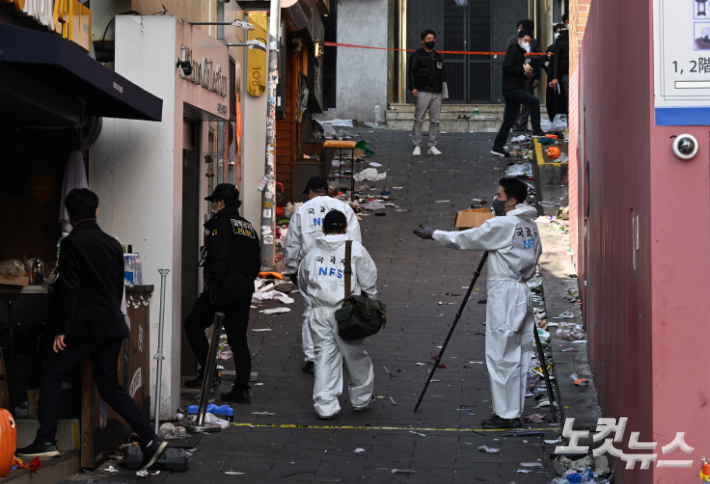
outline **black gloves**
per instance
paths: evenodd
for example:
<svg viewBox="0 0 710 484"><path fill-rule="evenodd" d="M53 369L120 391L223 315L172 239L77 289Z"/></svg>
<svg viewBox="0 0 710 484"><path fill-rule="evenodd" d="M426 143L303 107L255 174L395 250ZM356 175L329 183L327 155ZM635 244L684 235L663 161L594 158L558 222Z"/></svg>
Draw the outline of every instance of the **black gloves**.
<svg viewBox="0 0 710 484"><path fill-rule="evenodd" d="M420 229L416 229L413 231L415 235L423 239L432 239L433 237L434 229L431 228L427 226L421 225L420 224Z"/></svg>
<svg viewBox="0 0 710 484"><path fill-rule="evenodd" d="M298 275L296 274L289 274L288 276L294 286L298 287Z"/></svg>
<svg viewBox="0 0 710 484"><path fill-rule="evenodd" d="M217 301L218 293L220 289L220 285L219 283L211 282L209 286L209 296L210 302L212 305L216 305Z"/></svg>

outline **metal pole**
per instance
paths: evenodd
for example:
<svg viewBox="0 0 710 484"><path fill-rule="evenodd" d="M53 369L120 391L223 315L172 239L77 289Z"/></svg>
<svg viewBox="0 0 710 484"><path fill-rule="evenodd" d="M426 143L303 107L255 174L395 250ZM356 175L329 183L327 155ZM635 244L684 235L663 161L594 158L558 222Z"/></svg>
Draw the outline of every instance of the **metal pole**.
<svg viewBox="0 0 710 484"><path fill-rule="evenodd" d="M158 269L161 277L161 289L160 302L158 340L157 354L153 357L156 361L156 378L154 430L157 435L160 424L161 379L162 381L162 364L164 359L163 352L163 337L164 323L165 301L165 290L167 274L171 271L168 269Z"/></svg>
<svg viewBox="0 0 710 484"><path fill-rule="evenodd" d="M414 408L414 412L416 413L422 401L423 397L440 362L458 322L467 303L473 289L480 275L488 256L487 250L483 255L479 264L474 274L473 278L462 303L444 343L437 357L433 368L429 375L422 392Z"/></svg>
<svg viewBox="0 0 710 484"><path fill-rule="evenodd" d="M280 24L280 16L281 0L271 0L268 31L267 96L266 147L264 176L269 178L262 194L261 241L261 265L265 268L273 267L274 263L275 251L274 239L275 233L275 155L276 148L275 144L276 128L275 110L276 106L276 90L279 80L278 63Z"/></svg>
<svg viewBox="0 0 710 484"><path fill-rule="evenodd" d="M203 382L201 392L201 396L196 419L196 426L201 427L204 425L204 420L208 403L208 394L212 382L215 365L217 351L219 347L222 326L224 317L224 313L218 312L215 315L215 319L212 332L212 336L207 359L204 370Z"/></svg>
<svg viewBox="0 0 710 484"><path fill-rule="evenodd" d="M8 379L8 366L5 367L6 374L5 376L8 382L9 404L11 413L17 418L15 407L16 396L14 395L15 389L15 383L16 365L14 349L14 327L12 314L13 300L9 299L7 302L8 312L8 326L10 334L10 348L11 372Z"/></svg>
<svg viewBox="0 0 710 484"><path fill-rule="evenodd" d="M537 329L537 325L536 323L533 330L534 332L534 336L539 358L540 360L545 382L546 386L552 414L553 422L558 422L557 415L554 404L555 402L554 393L552 389L551 382L547 368L546 361L545 362L544 352L542 348Z"/></svg>

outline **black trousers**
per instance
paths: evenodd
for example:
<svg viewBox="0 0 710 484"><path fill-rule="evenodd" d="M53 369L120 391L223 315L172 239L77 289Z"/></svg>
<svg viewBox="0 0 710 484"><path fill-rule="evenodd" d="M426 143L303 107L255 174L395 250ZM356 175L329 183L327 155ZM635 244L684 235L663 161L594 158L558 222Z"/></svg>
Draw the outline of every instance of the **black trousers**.
<svg viewBox="0 0 710 484"><path fill-rule="evenodd" d="M549 120L553 121L557 113L558 94L556 88L550 88L549 85L546 89L546 104Z"/></svg>
<svg viewBox="0 0 710 484"><path fill-rule="evenodd" d="M503 92L506 103L505 102L504 119L501 128L494 142L494 148L503 148L507 141L508 135L516 120L519 113L521 104L527 104L530 108L530 114L533 130L539 130L541 118L540 113L540 103L538 98L521 89L517 89Z"/></svg>
<svg viewBox="0 0 710 484"><path fill-rule="evenodd" d="M118 413L138 436L141 446L145 446L156 436L150 424L136 403L119 383L118 374L118 361L123 339L118 338L104 339L96 339L74 342L68 341L65 349L56 354L52 348L54 338L45 337L45 351L41 377L39 411L38 415L40 427L36 436L35 442L44 444L55 442L58 422L58 413L62 380L66 379L86 359L90 357L96 384L100 397Z"/></svg>
<svg viewBox="0 0 710 484"><path fill-rule="evenodd" d="M222 288L218 296L218 305L212 305L209 298L209 291L202 292L184 323L185 332L198 362L203 370L205 366L209 349L209 344L204 330L214 323L214 318L217 311L225 312L224 326L233 355L236 373L236 378L234 386L242 387L248 384L251 372L251 355L248 347L247 332L252 292L239 291Z"/></svg>
<svg viewBox="0 0 710 484"><path fill-rule="evenodd" d="M514 128L524 129L527 128L528 120L530 113L530 106L527 104L522 104L518 115L514 125ZM533 78L527 78L525 85L525 91L533 96L535 90Z"/></svg>

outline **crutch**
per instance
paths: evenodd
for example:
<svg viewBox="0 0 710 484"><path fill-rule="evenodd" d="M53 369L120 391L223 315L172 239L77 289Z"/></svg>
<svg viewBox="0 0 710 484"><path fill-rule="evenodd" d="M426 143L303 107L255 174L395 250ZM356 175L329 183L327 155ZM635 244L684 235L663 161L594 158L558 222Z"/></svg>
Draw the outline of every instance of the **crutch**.
<svg viewBox="0 0 710 484"><path fill-rule="evenodd" d="M471 283L466 294L444 343L435 361L434 367L430 373L420 396L414 408L414 412L416 413L422 401L424 395L441 360L451 337L466 305L473 289L480 275L489 253L485 251L475 272Z"/></svg>
<svg viewBox="0 0 710 484"><path fill-rule="evenodd" d="M555 408L555 403L554 392L553 392L546 363L537 328L537 323L535 323L533 328L535 341L543 373L546 386L552 414L553 422L558 422L557 418L557 414Z"/></svg>
<svg viewBox="0 0 710 484"><path fill-rule="evenodd" d="M165 290L167 274L171 271L168 269L159 269L161 280L161 292L160 297L159 320L158 341L157 352L154 358L156 361L156 374L155 407L154 432L158 434L160 423L161 382L162 378L162 364L164 359L163 352L164 308L165 310Z"/></svg>

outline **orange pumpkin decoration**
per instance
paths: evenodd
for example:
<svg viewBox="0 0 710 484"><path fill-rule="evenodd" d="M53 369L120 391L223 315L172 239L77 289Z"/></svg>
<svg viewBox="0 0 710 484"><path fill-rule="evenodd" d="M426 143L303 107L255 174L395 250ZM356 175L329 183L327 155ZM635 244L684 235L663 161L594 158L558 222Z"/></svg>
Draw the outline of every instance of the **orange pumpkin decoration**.
<svg viewBox="0 0 710 484"><path fill-rule="evenodd" d="M16 423L10 412L5 409L0 409L0 478L4 477L11 471L14 461L14 455L16 448Z"/></svg>
<svg viewBox="0 0 710 484"><path fill-rule="evenodd" d="M558 158L561 154L561 152L559 148L555 146L548 147L547 154L550 159L554 159Z"/></svg>

